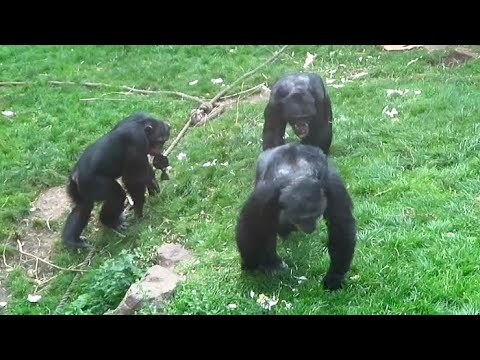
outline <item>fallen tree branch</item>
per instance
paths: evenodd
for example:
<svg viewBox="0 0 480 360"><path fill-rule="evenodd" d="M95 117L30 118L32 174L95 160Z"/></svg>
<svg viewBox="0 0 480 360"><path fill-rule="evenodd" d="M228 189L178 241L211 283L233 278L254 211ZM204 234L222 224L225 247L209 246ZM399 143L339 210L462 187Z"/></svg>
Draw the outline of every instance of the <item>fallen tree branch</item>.
<svg viewBox="0 0 480 360"><path fill-rule="evenodd" d="M210 112L219 104L215 104L221 97L238 83L243 80L252 75L264 66L272 62L276 59L287 49L288 45L285 45L270 58L269 59L252 70L244 74L228 86L227 86L214 96L210 101L202 103L198 109L192 110L191 115L191 120L190 124L194 124L195 125L199 123L203 124L207 121L205 119Z"/></svg>
<svg viewBox="0 0 480 360"><path fill-rule="evenodd" d="M59 270L67 271L84 272L85 270L76 269L72 268L64 268L51 263L45 260L44 260L37 256L24 251L23 250L21 243L18 239L17 242L17 243L19 247L18 251L23 255L29 256L43 263Z"/></svg>
<svg viewBox="0 0 480 360"><path fill-rule="evenodd" d="M190 100L195 101L201 104L206 100L201 98L176 91L158 90L150 90L136 89L132 87L125 85L118 86L110 84L84 81L85 82L62 81L54 80L50 80L46 82L51 85L61 86L66 85L80 85L92 88L97 88L102 87L111 88L116 87L122 89L127 90L131 92L142 94L161 94L174 95L181 98ZM13 86L26 85L31 84L31 82L23 81L3 81L5 82L0 82L0 86Z"/></svg>

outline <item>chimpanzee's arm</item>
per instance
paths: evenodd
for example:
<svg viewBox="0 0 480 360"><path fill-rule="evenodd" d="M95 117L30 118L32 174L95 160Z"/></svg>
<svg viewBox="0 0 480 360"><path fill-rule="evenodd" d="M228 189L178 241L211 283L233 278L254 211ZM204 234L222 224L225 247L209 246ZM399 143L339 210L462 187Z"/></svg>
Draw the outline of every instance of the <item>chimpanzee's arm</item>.
<svg viewBox="0 0 480 360"><path fill-rule="evenodd" d="M330 266L324 279L324 286L332 291L342 287L342 283L345 278L346 274L350 269L354 254L356 242L356 222L353 213L353 205L349 194L339 175L335 171L330 170L328 179L326 192L327 198L327 208L325 214L328 230L328 250L330 257Z"/></svg>
<svg viewBox="0 0 480 360"><path fill-rule="evenodd" d="M284 144L284 137L286 129L286 122L279 117L277 111L273 105L268 104L264 111L264 121L265 119L263 130L262 144L263 150L279 146Z"/></svg>

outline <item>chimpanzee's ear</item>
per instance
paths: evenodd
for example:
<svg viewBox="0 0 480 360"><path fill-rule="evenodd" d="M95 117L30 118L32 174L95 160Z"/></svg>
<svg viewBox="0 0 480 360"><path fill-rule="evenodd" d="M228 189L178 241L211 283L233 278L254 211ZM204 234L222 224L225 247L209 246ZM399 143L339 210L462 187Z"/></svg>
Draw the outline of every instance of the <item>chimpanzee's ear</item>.
<svg viewBox="0 0 480 360"><path fill-rule="evenodd" d="M148 134L152 134L150 133L154 130L153 129L152 125L146 125L145 128L145 132Z"/></svg>

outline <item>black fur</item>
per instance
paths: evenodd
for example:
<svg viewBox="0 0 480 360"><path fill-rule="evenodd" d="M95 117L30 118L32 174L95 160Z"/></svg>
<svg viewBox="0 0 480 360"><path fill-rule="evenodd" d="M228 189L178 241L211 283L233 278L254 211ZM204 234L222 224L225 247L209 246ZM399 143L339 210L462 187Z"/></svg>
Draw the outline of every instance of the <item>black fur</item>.
<svg viewBox="0 0 480 360"><path fill-rule="evenodd" d="M169 161L167 157L162 154L158 154L153 157L152 164L156 169L160 169L162 173L161 176L161 180L169 180L169 177L165 169L169 166ZM148 117L148 114L142 113L136 113L120 121L113 129L115 129L125 124L132 122L141 122L146 117ZM154 170L150 167L149 171L152 175L152 181L147 187L150 195L154 195L160 191L158 183L155 177ZM163 128L162 132L163 140L163 144L169 139L171 127L167 122L163 121L159 124Z"/></svg>
<svg viewBox="0 0 480 360"><path fill-rule="evenodd" d="M277 235L286 236L297 229L306 233L311 233L315 230L318 219L324 216L328 229L328 241L327 245L330 258L330 265L324 280L324 287L332 290L339 289L352 263L356 241L356 223L353 214L353 204L348 192L336 170L329 166L326 157L318 147L291 143L267 150L259 156L256 171L256 177L254 190L241 209L236 229L236 240L241 259L241 268L245 271L257 270L274 272L283 268L284 264L276 251Z"/></svg>
<svg viewBox="0 0 480 360"><path fill-rule="evenodd" d="M301 139L301 143L319 147L325 154L329 154L332 138L332 126L333 118L331 100L326 90L322 79L319 75L312 73L295 73L288 74L281 78L273 85L269 101L264 111L263 144L263 151L284 144L284 138L287 122L291 125L296 135Z"/></svg>
<svg viewBox="0 0 480 360"><path fill-rule="evenodd" d="M120 122L108 133L92 144L87 147L76 164L69 177L67 192L73 202L74 206L65 223L62 236L65 245L74 248L83 248L89 246L85 237L80 235L87 225L95 202L104 202L100 214L100 220L104 225L118 230L124 229L127 225L123 216L124 202L126 198L125 192L116 179L121 177L126 188L134 202L134 211L137 218L142 218L146 187L151 192L159 192L158 184L155 179L153 169L148 162L148 154L155 156L161 155L164 143L169 139L169 125L163 121L155 119L144 113L136 113Z"/></svg>

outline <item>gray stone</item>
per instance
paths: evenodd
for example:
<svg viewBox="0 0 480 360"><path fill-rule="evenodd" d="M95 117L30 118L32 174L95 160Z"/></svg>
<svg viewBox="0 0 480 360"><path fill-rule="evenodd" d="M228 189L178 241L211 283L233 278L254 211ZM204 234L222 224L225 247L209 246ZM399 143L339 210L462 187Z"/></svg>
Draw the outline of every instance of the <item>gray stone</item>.
<svg viewBox="0 0 480 360"><path fill-rule="evenodd" d="M188 250L184 249L181 245L177 244L165 244L160 247L156 249L158 263L162 266L170 268L174 266L182 261L187 260L192 258L192 256Z"/></svg>
<svg viewBox="0 0 480 360"><path fill-rule="evenodd" d="M126 315L131 314L142 306L145 301L151 302L160 308L163 304L164 300L172 296L177 283L181 280L180 276L169 269L158 265L155 265L149 269L142 279L130 287L122 301L116 309L108 313L112 315Z"/></svg>

